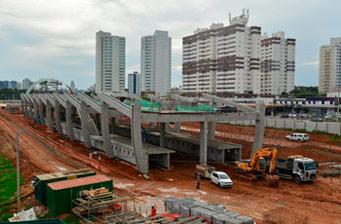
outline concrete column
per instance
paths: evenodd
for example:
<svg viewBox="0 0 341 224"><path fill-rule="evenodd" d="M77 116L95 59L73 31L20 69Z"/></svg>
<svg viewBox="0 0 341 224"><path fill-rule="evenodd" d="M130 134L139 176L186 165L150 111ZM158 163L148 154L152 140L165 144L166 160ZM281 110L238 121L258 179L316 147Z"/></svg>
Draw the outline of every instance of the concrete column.
<svg viewBox="0 0 341 224"><path fill-rule="evenodd" d="M89 148L91 147L90 136L88 126L88 122L87 118L88 116L87 105L82 101L80 106L80 110L81 128L81 135L83 138L85 144L87 148Z"/></svg>
<svg viewBox="0 0 341 224"><path fill-rule="evenodd" d="M181 122L175 122L175 132L177 133L181 131Z"/></svg>
<svg viewBox="0 0 341 224"><path fill-rule="evenodd" d="M75 140L75 137L73 129L72 120L72 106L70 102L68 101L66 101L66 130L68 135L71 140Z"/></svg>
<svg viewBox="0 0 341 224"><path fill-rule="evenodd" d="M32 103L30 101L28 104L28 114L30 119L34 120L34 108Z"/></svg>
<svg viewBox="0 0 341 224"><path fill-rule="evenodd" d="M208 124L208 138L211 139L215 139L215 138L216 122L212 121L209 121Z"/></svg>
<svg viewBox="0 0 341 224"><path fill-rule="evenodd" d="M37 101L39 102L38 105L39 109L38 107L39 113L39 121L41 124L45 124L45 120L43 108L44 108L44 105L42 101L41 100Z"/></svg>
<svg viewBox="0 0 341 224"><path fill-rule="evenodd" d="M46 122L49 129L52 130L53 126L52 128L52 107L51 103L47 100L46 105Z"/></svg>
<svg viewBox="0 0 341 224"><path fill-rule="evenodd" d="M39 113L38 108L38 104L34 99L33 107L34 105L34 120L35 122L39 122Z"/></svg>
<svg viewBox="0 0 341 224"><path fill-rule="evenodd" d="M263 147L264 136L265 128L265 104L263 103L258 103L256 106L257 112L255 128L255 132L254 141L250 157L251 158L257 149L259 149Z"/></svg>
<svg viewBox="0 0 341 224"><path fill-rule="evenodd" d="M161 147L165 147L165 143L166 127L166 123L160 123L160 145Z"/></svg>
<svg viewBox="0 0 341 224"><path fill-rule="evenodd" d="M149 159L147 154L143 147L142 141L141 126L141 109L140 105L136 104L133 104L132 108L131 127L131 139L133 148L135 152L136 162L138 170L142 173L146 175L148 174L149 170L149 163L148 159Z"/></svg>
<svg viewBox="0 0 341 224"><path fill-rule="evenodd" d="M25 109L26 105L26 100L25 102L22 98L21 100L21 106L23 115L26 117L26 107Z"/></svg>
<svg viewBox="0 0 341 224"><path fill-rule="evenodd" d="M63 134L62 127L61 128L60 112L60 105L58 101L56 99L55 101L54 116L55 121L56 125L56 129L58 134L61 135Z"/></svg>
<svg viewBox="0 0 341 224"><path fill-rule="evenodd" d="M102 101L101 110L101 129L103 141L103 149L108 157L113 158L113 152L111 149L110 135L109 122L109 106L107 103L103 102Z"/></svg>
<svg viewBox="0 0 341 224"><path fill-rule="evenodd" d="M200 122L200 164L206 166L207 164L207 145L208 137L207 139L208 126L207 122Z"/></svg>

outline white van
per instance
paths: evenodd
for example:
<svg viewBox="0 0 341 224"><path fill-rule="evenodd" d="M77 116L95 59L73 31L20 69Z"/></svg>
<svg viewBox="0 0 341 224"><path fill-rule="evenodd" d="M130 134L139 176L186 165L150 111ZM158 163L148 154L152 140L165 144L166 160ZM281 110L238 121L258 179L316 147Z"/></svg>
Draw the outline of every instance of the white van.
<svg viewBox="0 0 341 224"><path fill-rule="evenodd" d="M293 133L291 134L286 136L286 137L288 140L297 141L308 141L309 139L309 135L305 133Z"/></svg>

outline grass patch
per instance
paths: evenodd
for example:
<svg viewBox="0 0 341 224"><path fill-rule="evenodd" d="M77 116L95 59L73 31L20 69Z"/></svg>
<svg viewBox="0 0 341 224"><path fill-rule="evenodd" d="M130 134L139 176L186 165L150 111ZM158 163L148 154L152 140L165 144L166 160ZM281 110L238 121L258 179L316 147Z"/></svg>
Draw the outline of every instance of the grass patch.
<svg viewBox="0 0 341 224"><path fill-rule="evenodd" d="M15 195L16 191L16 170L13 166L11 162L7 159L4 156L0 155L0 204L3 204L7 202ZM7 221L9 215L7 212L9 206L0 205L0 221ZM23 183L23 179L22 176L20 182Z"/></svg>
<svg viewBox="0 0 341 224"><path fill-rule="evenodd" d="M341 144L341 136L339 135L334 134L334 136L333 134L330 138L333 143L337 144Z"/></svg>
<svg viewBox="0 0 341 224"><path fill-rule="evenodd" d="M79 224L79 218L76 216L72 214L71 214L67 216L63 219L64 223L69 224Z"/></svg>

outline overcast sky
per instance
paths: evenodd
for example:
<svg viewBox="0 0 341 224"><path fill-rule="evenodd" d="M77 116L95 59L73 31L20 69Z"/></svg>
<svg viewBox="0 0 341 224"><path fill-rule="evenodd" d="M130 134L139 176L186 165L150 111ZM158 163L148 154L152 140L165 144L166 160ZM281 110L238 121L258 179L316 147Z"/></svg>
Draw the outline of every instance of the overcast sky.
<svg viewBox="0 0 341 224"><path fill-rule="evenodd" d="M53 78L61 80L67 83L74 79L77 88L86 88L95 83L95 32L101 30L126 37L127 73L140 68L140 37L153 33L155 29L168 30L172 40L172 86L177 86L181 84L181 59L182 37L191 34L197 27L207 27L214 22L228 23L228 13L231 12L233 17L239 15L244 7L250 9L249 25L261 26L263 32L270 34L277 31L285 31L287 37L296 38L296 85L318 85L318 68L319 46L328 43L330 37L341 36L341 1L337 0L192 0L188 1L176 0L0 0L0 79L21 80L26 77L35 80L42 78Z"/></svg>

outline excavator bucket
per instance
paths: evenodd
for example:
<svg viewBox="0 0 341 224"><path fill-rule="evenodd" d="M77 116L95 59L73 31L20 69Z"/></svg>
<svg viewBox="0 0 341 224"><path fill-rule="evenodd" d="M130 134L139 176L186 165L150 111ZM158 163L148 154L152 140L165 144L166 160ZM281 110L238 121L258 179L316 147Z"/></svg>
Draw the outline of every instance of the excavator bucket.
<svg viewBox="0 0 341 224"><path fill-rule="evenodd" d="M275 175L266 175L266 178L265 178L267 182L270 187L278 187L279 185L279 176Z"/></svg>

